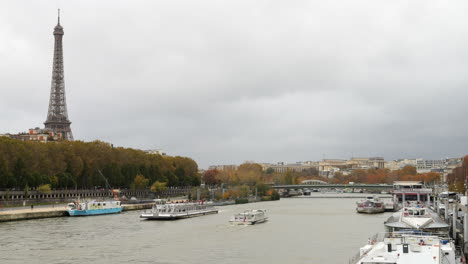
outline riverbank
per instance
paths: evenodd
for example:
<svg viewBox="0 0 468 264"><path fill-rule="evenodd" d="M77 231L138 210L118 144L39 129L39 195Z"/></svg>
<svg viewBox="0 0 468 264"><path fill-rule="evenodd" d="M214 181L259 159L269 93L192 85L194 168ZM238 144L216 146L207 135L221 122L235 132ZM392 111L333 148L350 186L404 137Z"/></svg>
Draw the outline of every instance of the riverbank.
<svg viewBox="0 0 468 264"><path fill-rule="evenodd" d="M0 222L17 221L22 220L26 220L46 218L63 217L68 215L66 208L67 207L62 206L58 207L35 208L33 209L29 208L10 210L0 211ZM139 204L123 204L122 206L124 211L151 209L154 203L141 203Z"/></svg>
<svg viewBox="0 0 468 264"><path fill-rule="evenodd" d="M55 204L51 207L42 207L38 208L36 207L33 209L26 207L9 208L9 210L0 210L0 222L17 221L22 220L26 220L48 218L61 217L68 216L66 204ZM155 202L149 202L147 203L136 203L122 204L123 210L124 211L151 209ZM234 205L236 204L235 200L229 200L225 201L220 201L212 203L215 206L223 206ZM253 198L249 198L248 203L264 202L260 200ZM181 199L173 199L176 200L185 200L184 197L178 197Z"/></svg>
<svg viewBox="0 0 468 264"><path fill-rule="evenodd" d="M369 197L376 196L380 198L389 198L393 197L389 194L376 194L356 193L312 193L311 195L301 196L296 196L286 197L289 198L306 198L304 199L311 198L350 198L354 199L359 198L365 198Z"/></svg>

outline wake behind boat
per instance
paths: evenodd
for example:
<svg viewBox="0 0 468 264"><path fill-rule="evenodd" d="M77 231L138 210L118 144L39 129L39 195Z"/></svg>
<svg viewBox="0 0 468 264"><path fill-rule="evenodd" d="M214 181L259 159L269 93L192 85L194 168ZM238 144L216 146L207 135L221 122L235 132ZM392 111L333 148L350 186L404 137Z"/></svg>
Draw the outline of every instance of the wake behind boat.
<svg viewBox="0 0 468 264"><path fill-rule="evenodd" d="M232 224L247 225L253 225L259 223L265 222L269 219L266 216L266 210L247 210L243 212L232 216L229 222Z"/></svg>
<svg viewBox="0 0 468 264"><path fill-rule="evenodd" d="M122 211L122 207L120 201L96 201L92 201L78 202L69 203L67 206L67 211L70 216L80 216L99 215L106 214L119 213Z"/></svg>
<svg viewBox="0 0 468 264"><path fill-rule="evenodd" d="M144 218L150 220L172 220L199 216L218 213L218 210L211 205L212 204L207 204L202 201L198 202L171 203L161 202L163 203L156 203L151 210L147 210L141 214L140 218Z"/></svg>

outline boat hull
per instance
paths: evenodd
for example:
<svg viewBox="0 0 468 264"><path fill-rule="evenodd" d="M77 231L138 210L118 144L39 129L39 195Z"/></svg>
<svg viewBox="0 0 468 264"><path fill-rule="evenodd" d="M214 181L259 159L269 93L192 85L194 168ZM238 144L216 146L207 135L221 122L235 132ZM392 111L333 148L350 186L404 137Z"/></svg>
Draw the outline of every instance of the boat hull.
<svg viewBox="0 0 468 264"><path fill-rule="evenodd" d="M117 207L119 208L105 208L101 209L81 210L68 210L68 214L71 216L87 216L96 215L111 214L118 213L122 212L122 207Z"/></svg>
<svg viewBox="0 0 468 264"><path fill-rule="evenodd" d="M208 210L193 212L186 213L170 214L160 214L148 213L144 213L139 217L144 219L153 220L174 220L188 218L201 216L210 214L214 214L218 213L218 209L214 209L212 210Z"/></svg>
<svg viewBox="0 0 468 264"><path fill-rule="evenodd" d="M261 219L252 221L230 221L231 224L236 225L252 225L266 222L269 219L267 218L263 218L265 219Z"/></svg>
<svg viewBox="0 0 468 264"><path fill-rule="evenodd" d="M378 207L372 207L368 208L364 207L358 207L356 209L358 213L365 213L369 214L382 213L386 210L385 209L384 207L376 208Z"/></svg>

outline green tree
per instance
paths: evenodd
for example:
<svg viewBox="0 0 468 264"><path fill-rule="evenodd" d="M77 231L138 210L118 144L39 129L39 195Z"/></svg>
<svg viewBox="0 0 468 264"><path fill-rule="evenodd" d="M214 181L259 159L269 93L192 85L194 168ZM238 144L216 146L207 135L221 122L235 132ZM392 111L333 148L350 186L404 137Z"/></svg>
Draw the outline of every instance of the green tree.
<svg viewBox="0 0 468 264"><path fill-rule="evenodd" d="M30 188L26 183L26 186L24 188L24 197L27 198L29 196Z"/></svg>
<svg viewBox="0 0 468 264"><path fill-rule="evenodd" d="M145 176L138 174L140 175L136 175L134 180L133 182L135 186L136 189L145 189L148 185L149 181L150 180L144 177Z"/></svg>
<svg viewBox="0 0 468 264"><path fill-rule="evenodd" d="M44 184L39 186L38 185L37 190L38 192L44 194L50 194L51 192L51 185L49 184Z"/></svg>
<svg viewBox="0 0 468 264"><path fill-rule="evenodd" d="M259 183L254 187L258 190L257 191L258 196L265 196L267 193L271 188L269 185L261 183Z"/></svg>
<svg viewBox="0 0 468 264"><path fill-rule="evenodd" d="M161 182L157 181L153 183L151 187L151 191L154 192L159 192L163 191L167 189L167 183L165 182Z"/></svg>

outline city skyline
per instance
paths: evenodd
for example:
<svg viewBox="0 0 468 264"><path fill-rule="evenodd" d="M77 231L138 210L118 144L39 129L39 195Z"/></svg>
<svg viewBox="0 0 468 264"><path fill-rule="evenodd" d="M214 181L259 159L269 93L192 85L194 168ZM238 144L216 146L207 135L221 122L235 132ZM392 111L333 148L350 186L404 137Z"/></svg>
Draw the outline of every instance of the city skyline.
<svg viewBox="0 0 468 264"><path fill-rule="evenodd" d="M120 146L147 149L159 148L171 155L191 156L203 169L213 164L239 164L247 160L262 162L313 160L359 156L383 156L387 160L407 157L433 159L463 156L468 148L466 137L468 127L463 123L468 107L465 103L468 65L466 46L468 39L463 33L468 31L461 4L425 2L425 6L396 2L388 5L386 11L377 9L371 1L359 1L362 6L341 2L345 10L337 20L330 12L336 3L304 2L286 6L276 3L219 3L212 1L201 3L117 3L107 9L108 2L92 3L87 1L78 3L61 2L62 23L67 29L65 63L66 67L68 111L73 122L75 140L102 140ZM0 45L2 72L0 110L5 114L0 117L1 133L17 133L42 124L49 97L53 44L52 29L56 24L56 4L29 2L25 4L12 2L0 4L0 32L7 41Z"/></svg>

